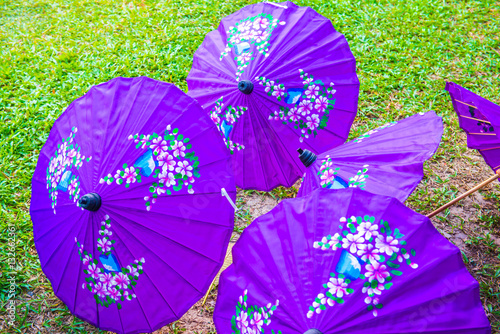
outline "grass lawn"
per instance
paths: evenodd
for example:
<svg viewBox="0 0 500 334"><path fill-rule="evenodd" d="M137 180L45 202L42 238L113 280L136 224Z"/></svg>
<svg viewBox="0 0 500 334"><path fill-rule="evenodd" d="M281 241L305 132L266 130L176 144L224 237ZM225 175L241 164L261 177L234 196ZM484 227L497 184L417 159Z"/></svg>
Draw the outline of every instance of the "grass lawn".
<svg viewBox="0 0 500 334"><path fill-rule="evenodd" d="M15 327L9 328L5 322L0 322L0 332L84 332L96 330L70 314L65 306L53 295L51 287L41 270L34 244L29 213L31 177L41 148L54 122L70 102L84 94L91 86L119 76L146 76L174 83L187 91L185 79L191 67L192 55L201 43L206 33L216 28L220 19L250 3L240 0L229 1L207 0L128 1L96 0L0 0L0 318L5 318L9 299L16 300ZM359 111L350 137L389 121L432 109L444 118L445 131L440 149L426 167L426 177L407 203L417 211L428 212L492 174L479 155L466 147L465 136L460 130L444 85L446 80L453 80L496 102L500 103L500 2L490 1L413 0L401 1L299 0L297 4L309 6L331 19L336 29L346 35L357 61L361 87ZM481 285L482 300L495 332L500 333L500 187L497 183L433 220L439 231L461 248L468 268ZM240 233L255 212L255 197L267 200L293 196L294 191L278 189L271 194L240 191L238 204L244 208L237 218L235 233ZM10 252L15 254L15 295L10 294ZM182 320L161 332L192 332ZM203 308L209 316L214 303ZM8 230L14 230L15 241Z"/></svg>

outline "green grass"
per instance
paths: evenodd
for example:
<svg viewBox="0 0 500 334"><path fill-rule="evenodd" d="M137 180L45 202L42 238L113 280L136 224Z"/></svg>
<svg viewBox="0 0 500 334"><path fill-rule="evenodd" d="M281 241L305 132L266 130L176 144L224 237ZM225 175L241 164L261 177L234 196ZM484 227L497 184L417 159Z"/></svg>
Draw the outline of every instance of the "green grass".
<svg viewBox="0 0 500 334"><path fill-rule="evenodd" d="M6 246L11 240L7 228L13 226L15 230L16 278L16 331L51 330L85 332L87 327L77 319L69 320L66 308L54 299L50 286L41 272L32 236L32 227L29 215L30 181L41 148L55 120L70 102L82 95L92 86L117 76L146 76L174 83L186 91L185 79L190 69L193 53L201 43L205 34L216 27L220 19L249 3L241 0L229 1L202 0L192 1L126 1L0 0L0 245ZM443 89L445 80L453 80L494 101L500 101L500 3L493 1L460 1L428 0L387 1L309 0L296 3L309 6L331 19L335 27L346 35L357 61L361 87L359 111L351 136L357 136L369 128L422 111L433 109L443 116L446 126L442 145L434 160L451 165L467 151L446 93ZM469 258L477 269L473 274L481 283L483 301L495 329L500 330L500 308L498 284L499 261L489 263ZM439 180L436 188L420 188L410 199L411 205L419 210L428 210L458 193L451 174L448 179ZM0 317L5 316L9 287L8 247L0 247ZM492 259L500 256L499 246L482 229L469 238L467 247L481 247L492 253ZM496 212L481 212L481 225L498 234L500 230ZM43 319L38 330L31 323L37 316L52 309L51 317ZM272 194L279 198L294 196L294 190L277 189ZM438 180L432 170L427 166L425 183ZM490 191L487 196L498 202L498 194ZM24 302L29 291L34 297ZM244 210L242 220L249 215Z"/></svg>

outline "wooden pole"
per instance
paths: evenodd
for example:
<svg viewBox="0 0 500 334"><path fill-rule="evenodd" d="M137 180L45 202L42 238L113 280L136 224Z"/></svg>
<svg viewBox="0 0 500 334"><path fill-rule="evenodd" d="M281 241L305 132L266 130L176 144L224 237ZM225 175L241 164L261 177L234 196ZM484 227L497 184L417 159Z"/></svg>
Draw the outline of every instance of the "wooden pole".
<svg viewBox="0 0 500 334"><path fill-rule="evenodd" d="M434 216L443 211L464 198L484 187L490 183L496 180L500 177L500 169L498 170L497 170L495 175L484 181L478 185L446 204L426 216L429 218L435 217Z"/></svg>

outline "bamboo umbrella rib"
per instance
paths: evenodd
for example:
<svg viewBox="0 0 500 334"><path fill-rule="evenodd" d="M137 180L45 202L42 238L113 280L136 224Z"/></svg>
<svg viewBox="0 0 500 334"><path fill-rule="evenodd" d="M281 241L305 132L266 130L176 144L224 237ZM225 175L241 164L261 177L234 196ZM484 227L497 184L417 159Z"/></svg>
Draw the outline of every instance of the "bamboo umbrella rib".
<svg viewBox="0 0 500 334"><path fill-rule="evenodd" d="M483 120L476 118L466 116L462 115L458 115L461 117L473 120L479 121L484 123L491 124L491 122L484 120Z"/></svg>

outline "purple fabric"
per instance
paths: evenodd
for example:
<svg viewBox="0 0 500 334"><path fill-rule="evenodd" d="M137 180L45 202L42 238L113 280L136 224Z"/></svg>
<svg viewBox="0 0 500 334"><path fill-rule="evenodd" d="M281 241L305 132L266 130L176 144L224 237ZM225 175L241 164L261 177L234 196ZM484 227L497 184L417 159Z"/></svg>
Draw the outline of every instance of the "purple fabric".
<svg viewBox="0 0 500 334"><path fill-rule="evenodd" d="M143 77L139 78L118 78L91 88L88 93L73 102L55 123L41 152L33 178L31 209L35 243L43 270L50 281L55 293L75 315L102 329L122 333L150 332L180 318L203 295L221 266L233 227L234 212L230 204L221 194L221 188L225 188L231 197L236 198L230 157L216 128L197 102L173 85ZM90 192L100 194L103 203L98 211L92 212L77 206L78 199Z"/></svg>
<svg viewBox="0 0 500 334"><path fill-rule="evenodd" d="M443 131L443 124L441 118L432 111L425 113L421 113L396 122L391 122L370 131L351 141L319 155L316 161L307 169L297 196L303 196L318 188L340 189L351 187L358 187L372 193L394 197L403 203L417 186L423 177L423 163L435 153L440 143Z"/></svg>
<svg viewBox="0 0 500 334"><path fill-rule="evenodd" d="M500 107L492 102L452 82L447 82L445 89L449 92L453 105L455 111L459 118L459 125L467 134L467 144L469 148L476 149L480 152L488 165L496 172L500 167Z"/></svg>
<svg viewBox="0 0 500 334"><path fill-rule="evenodd" d="M217 332L221 334L248 333L279 334L302 334L313 327L324 334L343 333L357 334L384 333L486 334L492 332L481 303L478 283L469 273L463 263L460 250L441 235L427 218L413 211L394 198L372 194L358 189L334 190L319 189L307 196L283 201L267 214L256 219L244 232L232 250L234 263L222 273L214 318Z"/></svg>
<svg viewBox="0 0 500 334"><path fill-rule="evenodd" d="M300 146L317 153L322 152L344 143L356 114L359 90L359 82L356 74L355 59L344 36L335 30L330 20L307 7L300 7L290 2L276 4L264 2L250 5L223 19L217 30L210 32L195 54L192 68L187 79L189 95L197 99L218 126L233 156L236 184L240 188L268 191L280 185L290 187L304 173L304 167L296 158L296 151ZM250 80L255 88L247 96L237 88L240 80Z"/></svg>

